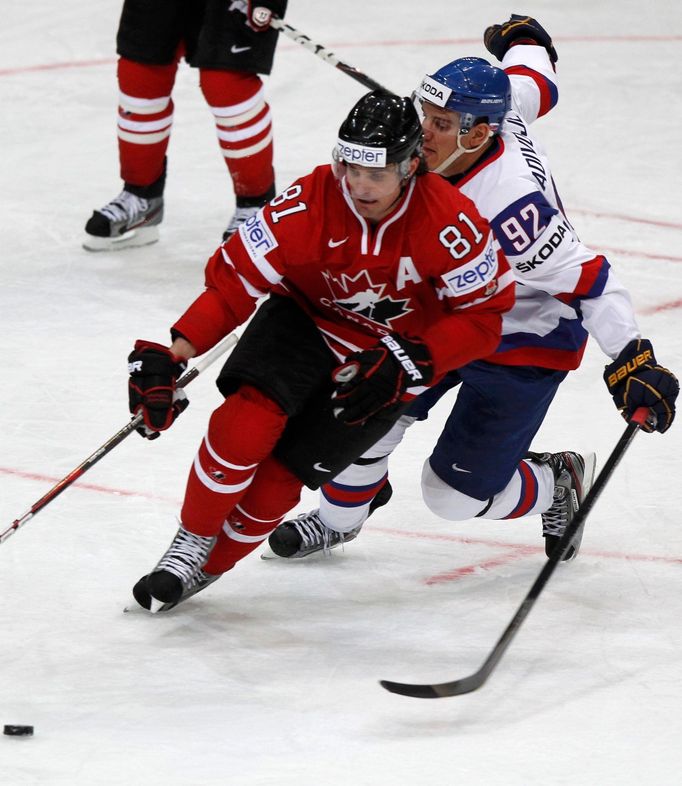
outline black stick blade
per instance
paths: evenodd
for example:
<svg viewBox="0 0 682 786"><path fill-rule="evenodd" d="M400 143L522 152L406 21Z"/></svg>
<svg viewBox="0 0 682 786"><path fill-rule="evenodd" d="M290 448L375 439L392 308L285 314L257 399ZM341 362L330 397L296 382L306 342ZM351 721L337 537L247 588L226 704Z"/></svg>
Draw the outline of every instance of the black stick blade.
<svg viewBox="0 0 682 786"><path fill-rule="evenodd" d="M417 698L437 698L461 695L475 691L484 684L497 665L557 566L570 546L578 529L583 523L638 430L645 422L649 414L649 409L642 407L636 411L582 504L579 511L562 536L554 551L545 564L514 616L480 668L472 674L464 678L450 682L437 684L408 684L381 680L380 685L389 692Z"/></svg>
<svg viewBox="0 0 682 786"><path fill-rule="evenodd" d="M487 675L481 671L464 678L450 682L437 684L410 684L381 680L380 685L388 691L397 694L417 698L441 698L465 694L477 690L485 681Z"/></svg>

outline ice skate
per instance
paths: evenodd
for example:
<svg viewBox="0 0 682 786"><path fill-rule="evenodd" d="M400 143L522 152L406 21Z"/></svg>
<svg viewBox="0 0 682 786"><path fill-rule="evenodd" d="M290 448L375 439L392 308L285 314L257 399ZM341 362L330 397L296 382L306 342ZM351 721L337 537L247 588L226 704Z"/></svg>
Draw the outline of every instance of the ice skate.
<svg viewBox="0 0 682 786"><path fill-rule="evenodd" d="M361 531L363 524L347 532L339 532L328 527L322 522L319 516L319 510L314 510L308 513L299 515L294 519L286 521L279 525L269 537L268 544L274 556L290 559L300 559L320 551L327 553L332 549L349 542L355 539ZM392 487L388 481L380 490L370 504L368 516L372 514L376 509L386 504L392 496ZM263 556L268 559L268 554Z"/></svg>
<svg viewBox="0 0 682 786"><path fill-rule="evenodd" d="M260 208L259 206L254 206L252 207L237 207L229 222L228 226L223 234L223 242L227 241L230 237L238 231L240 226L257 213Z"/></svg>
<svg viewBox="0 0 682 786"><path fill-rule="evenodd" d="M552 506L542 516L542 524L546 556L551 556L561 538L573 519L593 483L596 461L595 453L580 454L573 452L562 452L553 454L530 454L530 458L540 463L548 463L556 479ZM574 535L571 545L564 556L563 561L574 560L579 550L583 534L585 521Z"/></svg>
<svg viewBox="0 0 682 786"><path fill-rule="evenodd" d="M171 603L162 603L151 595L148 584L149 575L143 577L137 582L133 588L133 595L138 604L145 609L157 613L168 611L204 589L211 584L220 578L222 574L213 575L205 573L201 568L197 573L192 576L186 589L183 584L183 591L178 601Z"/></svg>
<svg viewBox="0 0 682 786"><path fill-rule="evenodd" d="M189 532L180 526L168 549L151 573L141 578L133 588L133 594L137 602L144 608L154 613L170 609L202 590L219 578L221 574L213 575L204 572L203 568L216 541L215 537L202 537Z"/></svg>
<svg viewBox="0 0 682 786"><path fill-rule="evenodd" d="M252 217L276 195L274 183L266 192L258 196L248 197L240 196L236 197L236 207L222 238L224 243L239 230L240 226Z"/></svg>
<svg viewBox="0 0 682 786"><path fill-rule="evenodd" d="M163 219L164 203L162 196L145 198L124 190L120 194L102 208L93 212L85 227L86 237L82 247L90 251L108 251L148 245L159 240L159 225Z"/></svg>

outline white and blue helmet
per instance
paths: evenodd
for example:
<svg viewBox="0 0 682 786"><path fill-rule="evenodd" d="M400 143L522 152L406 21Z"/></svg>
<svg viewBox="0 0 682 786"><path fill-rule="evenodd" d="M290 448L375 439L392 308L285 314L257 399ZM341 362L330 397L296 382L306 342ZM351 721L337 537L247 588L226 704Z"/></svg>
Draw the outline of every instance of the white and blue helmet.
<svg viewBox="0 0 682 786"><path fill-rule="evenodd" d="M466 133L478 122L487 122L495 133L500 130L505 114L511 109L511 87L509 78L503 70L492 65L483 58L473 57L465 57L454 60L430 75L426 75L416 93L419 98L440 107L460 114L460 133Z"/></svg>

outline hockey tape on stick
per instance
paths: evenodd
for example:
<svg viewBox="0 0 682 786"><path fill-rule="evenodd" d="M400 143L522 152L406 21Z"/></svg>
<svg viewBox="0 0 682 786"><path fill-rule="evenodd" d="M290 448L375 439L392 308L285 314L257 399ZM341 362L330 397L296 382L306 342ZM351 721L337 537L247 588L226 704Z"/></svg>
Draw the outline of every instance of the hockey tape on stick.
<svg viewBox="0 0 682 786"><path fill-rule="evenodd" d="M3 543L42 509L78 479L140 426L143 420L142 414L138 413L119 431L61 480L42 497L22 516L13 522L7 529L0 533L0 544ZM224 339L209 352L196 361L192 368L177 381L176 387L183 388L190 383L201 373L226 352L235 346L238 340L237 334L232 333Z"/></svg>
<svg viewBox="0 0 682 786"><path fill-rule="evenodd" d="M632 441L636 433L641 429L647 431L652 427L651 422L655 416L646 406L636 410L624 432L608 458L573 520L566 530L512 619L480 668L468 676L449 682L434 684L414 684L380 680L381 686L392 693L418 698L439 698L460 695L477 690L484 684L497 665L556 568L569 548L576 533L585 520Z"/></svg>

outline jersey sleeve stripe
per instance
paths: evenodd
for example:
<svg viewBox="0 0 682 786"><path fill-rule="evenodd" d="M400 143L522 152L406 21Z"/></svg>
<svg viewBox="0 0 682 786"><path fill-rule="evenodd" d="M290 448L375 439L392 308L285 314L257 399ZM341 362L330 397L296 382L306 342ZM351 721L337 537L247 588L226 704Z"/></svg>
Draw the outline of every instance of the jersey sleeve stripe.
<svg viewBox="0 0 682 786"><path fill-rule="evenodd" d="M558 91L556 85L549 79L538 72L522 65L506 68L505 71L509 76L514 75L530 77L535 83L539 91L540 97L540 108L537 117L541 117L549 112L558 103Z"/></svg>
<svg viewBox="0 0 682 786"><path fill-rule="evenodd" d="M259 289L252 284L242 275L238 272L232 260L226 252L224 247L221 247L221 253L226 264L233 268L246 292L252 297L258 299L268 294L267 291Z"/></svg>
<svg viewBox="0 0 682 786"><path fill-rule="evenodd" d="M556 294L556 298L567 305L576 306L579 300L598 297L602 294L608 278L610 265L604 256L600 255L582 265L579 279L573 292Z"/></svg>

